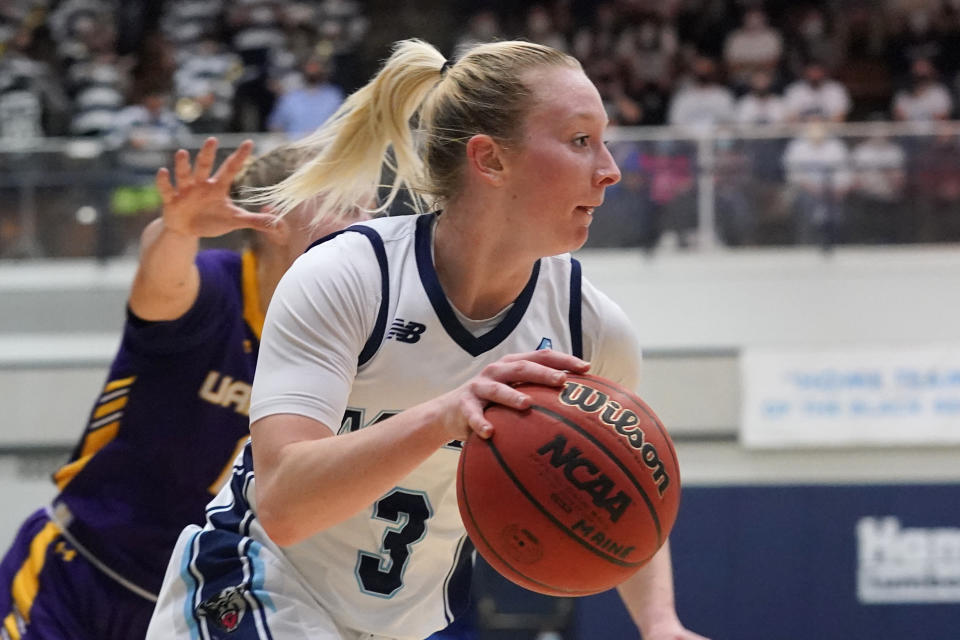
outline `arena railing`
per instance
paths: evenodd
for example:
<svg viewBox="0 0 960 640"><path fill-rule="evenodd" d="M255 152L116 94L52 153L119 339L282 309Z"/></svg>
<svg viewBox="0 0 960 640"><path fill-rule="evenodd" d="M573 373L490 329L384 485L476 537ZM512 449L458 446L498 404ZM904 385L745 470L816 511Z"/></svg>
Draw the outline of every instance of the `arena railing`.
<svg viewBox="0 0 960 640"><path fill-rule="evenodd" d="M650 251L670 247L706 251L724 247L916 243L960 241L960 122L917 123L876 122L835 124L811 122L795 125L740 127L622 127L609 130L608 143L623 173L623 181L607 190L606 201L596 214L588 247L638 248ZM151 187L156 168L170 161L173 148L142 150L108 149L100 140L51 138L20 140L0 139L0 258L113 257L134 252L140 229L158 212L158 199ZM221 153L226 153L250 137L261 151L284 142L276 135L222 134ZM206 136L195 136L183 142L189 148L198 148Z"/></svg>

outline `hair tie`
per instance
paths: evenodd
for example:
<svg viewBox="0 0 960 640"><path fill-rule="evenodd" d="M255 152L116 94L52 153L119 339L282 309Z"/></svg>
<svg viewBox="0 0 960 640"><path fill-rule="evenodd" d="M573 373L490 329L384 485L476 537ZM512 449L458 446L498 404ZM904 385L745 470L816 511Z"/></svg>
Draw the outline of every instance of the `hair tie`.
<svg viewBox="0 0 960 640"><path fill-rule="evenodd" d="M444 62L440 70L441 76L445 76L449 68L454 64L452 60L447 59Z"/></svg>

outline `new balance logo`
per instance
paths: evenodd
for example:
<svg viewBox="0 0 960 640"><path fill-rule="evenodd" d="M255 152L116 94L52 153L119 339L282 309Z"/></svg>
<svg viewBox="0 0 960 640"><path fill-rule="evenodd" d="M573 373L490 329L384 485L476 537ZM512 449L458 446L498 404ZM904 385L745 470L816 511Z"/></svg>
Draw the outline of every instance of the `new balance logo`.
<svg viewBox="0 0 960 640"><path fill-rule="evenodd" d="M387 335L387 339L394 339L406 343L415 343L419 341L421 335L426 329L425 325L412 321L406 323L403 319L397 318L392 324Z"/></svg>

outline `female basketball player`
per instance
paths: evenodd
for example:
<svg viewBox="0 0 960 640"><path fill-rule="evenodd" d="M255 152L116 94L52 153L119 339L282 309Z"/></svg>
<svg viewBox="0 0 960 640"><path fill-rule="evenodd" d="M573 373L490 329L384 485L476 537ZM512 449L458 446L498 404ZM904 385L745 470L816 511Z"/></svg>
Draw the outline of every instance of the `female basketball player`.
<svg viewBox="0 0 960 640"><path fill-rule="evenodd" d="M186 524L203 521L204 507L224 482L240 442L248 438L248 404L264 310L282 273L312 240L306 229L312 215L308 204L279 222L274 214L247 211L231 203L228 190L275 185L303 161L302 152L288 148L270 152L243 168L253 145L245 143L212 175L217 143L210 138L197 154L195 167L184 149L175 156L176 189L164 168L156 180L163 199L163 214L143 232L141 257L129 297L129 308L122 341L84 434L69 462L54 475L59 491L50 509L41 509L28 519L0 566L0 638L30 639L77 638L93 640L144 638L174 542ZM243 228L252 228L250 249L242 254L223 250L198 252L198 240ZM346 221L331 220L325 231L341 227Z"/></svg>
<svg viewBox="0 0 960 640"><path fill-rule="evenodd" d="M515 41L478 45L452 66L430 44L402 41L373 81L350 97L330 122L304 142L324 150L266 196L287 211L317 196L323 202L317 221L339 218L359 194L378 184L388 148L396 182L442 208L443 213L389 218L355 226L309 250L282 279L268 312L251 407L252 444L239 456L228 487L209 505L207 526L187 528L177 542L148 638L420 639L449 623L463 607L471 554L457 510L454 475L462 440L472 431L491 436L482 408L491 402L524 409L530 400L511 385L521 382L562 385L566 371L592 371L632 387L638 379L639 352L627 318L612 302L580 278L579 265L565 253L584 244L593 212L620 174L603 142L606 119L599 95L574 59L548 47ZM682 627L674 610L669 552L666 548L620 590L646 640L700 638Z"/></svg>

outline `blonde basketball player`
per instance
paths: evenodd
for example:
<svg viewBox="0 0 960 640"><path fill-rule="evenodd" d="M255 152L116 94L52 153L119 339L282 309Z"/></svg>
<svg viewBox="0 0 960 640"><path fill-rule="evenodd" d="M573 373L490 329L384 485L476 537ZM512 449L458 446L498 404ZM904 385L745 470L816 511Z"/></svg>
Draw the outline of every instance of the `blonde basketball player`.
<svg viewBox="0 0 960 640"><path fill-rule="evenodd" d="M405 40L371 82L348 99L333 119L304 142L323 150L264 198L285 211L318 196L324 209L317 220L337 218L378 181L388 157L399 187L406 186L442 213L386 218L354 226L306 252L283 278L267 313L250 412L252 443L238 458L229 486L207 507L207 526L187 528L177 542L148 638L421 639L446 626L465 605L471 554L456 505L455 472L462 440L472 431L491 436L482 408L490 401L522 409L531 400L511 386L521 381L561 386L567 371L592 371L628 386L637 384L640 352L626 317L618 307L581 278L579 266L567 253L585 242L594 209L621 175L602 141L607 121L599 95L574 59L551 48L519 41L477 45L453 65L428 43ZM675 613L669 551L666 547L619 590L646 640L695 640L701 637L683 628Z"/></svg>

